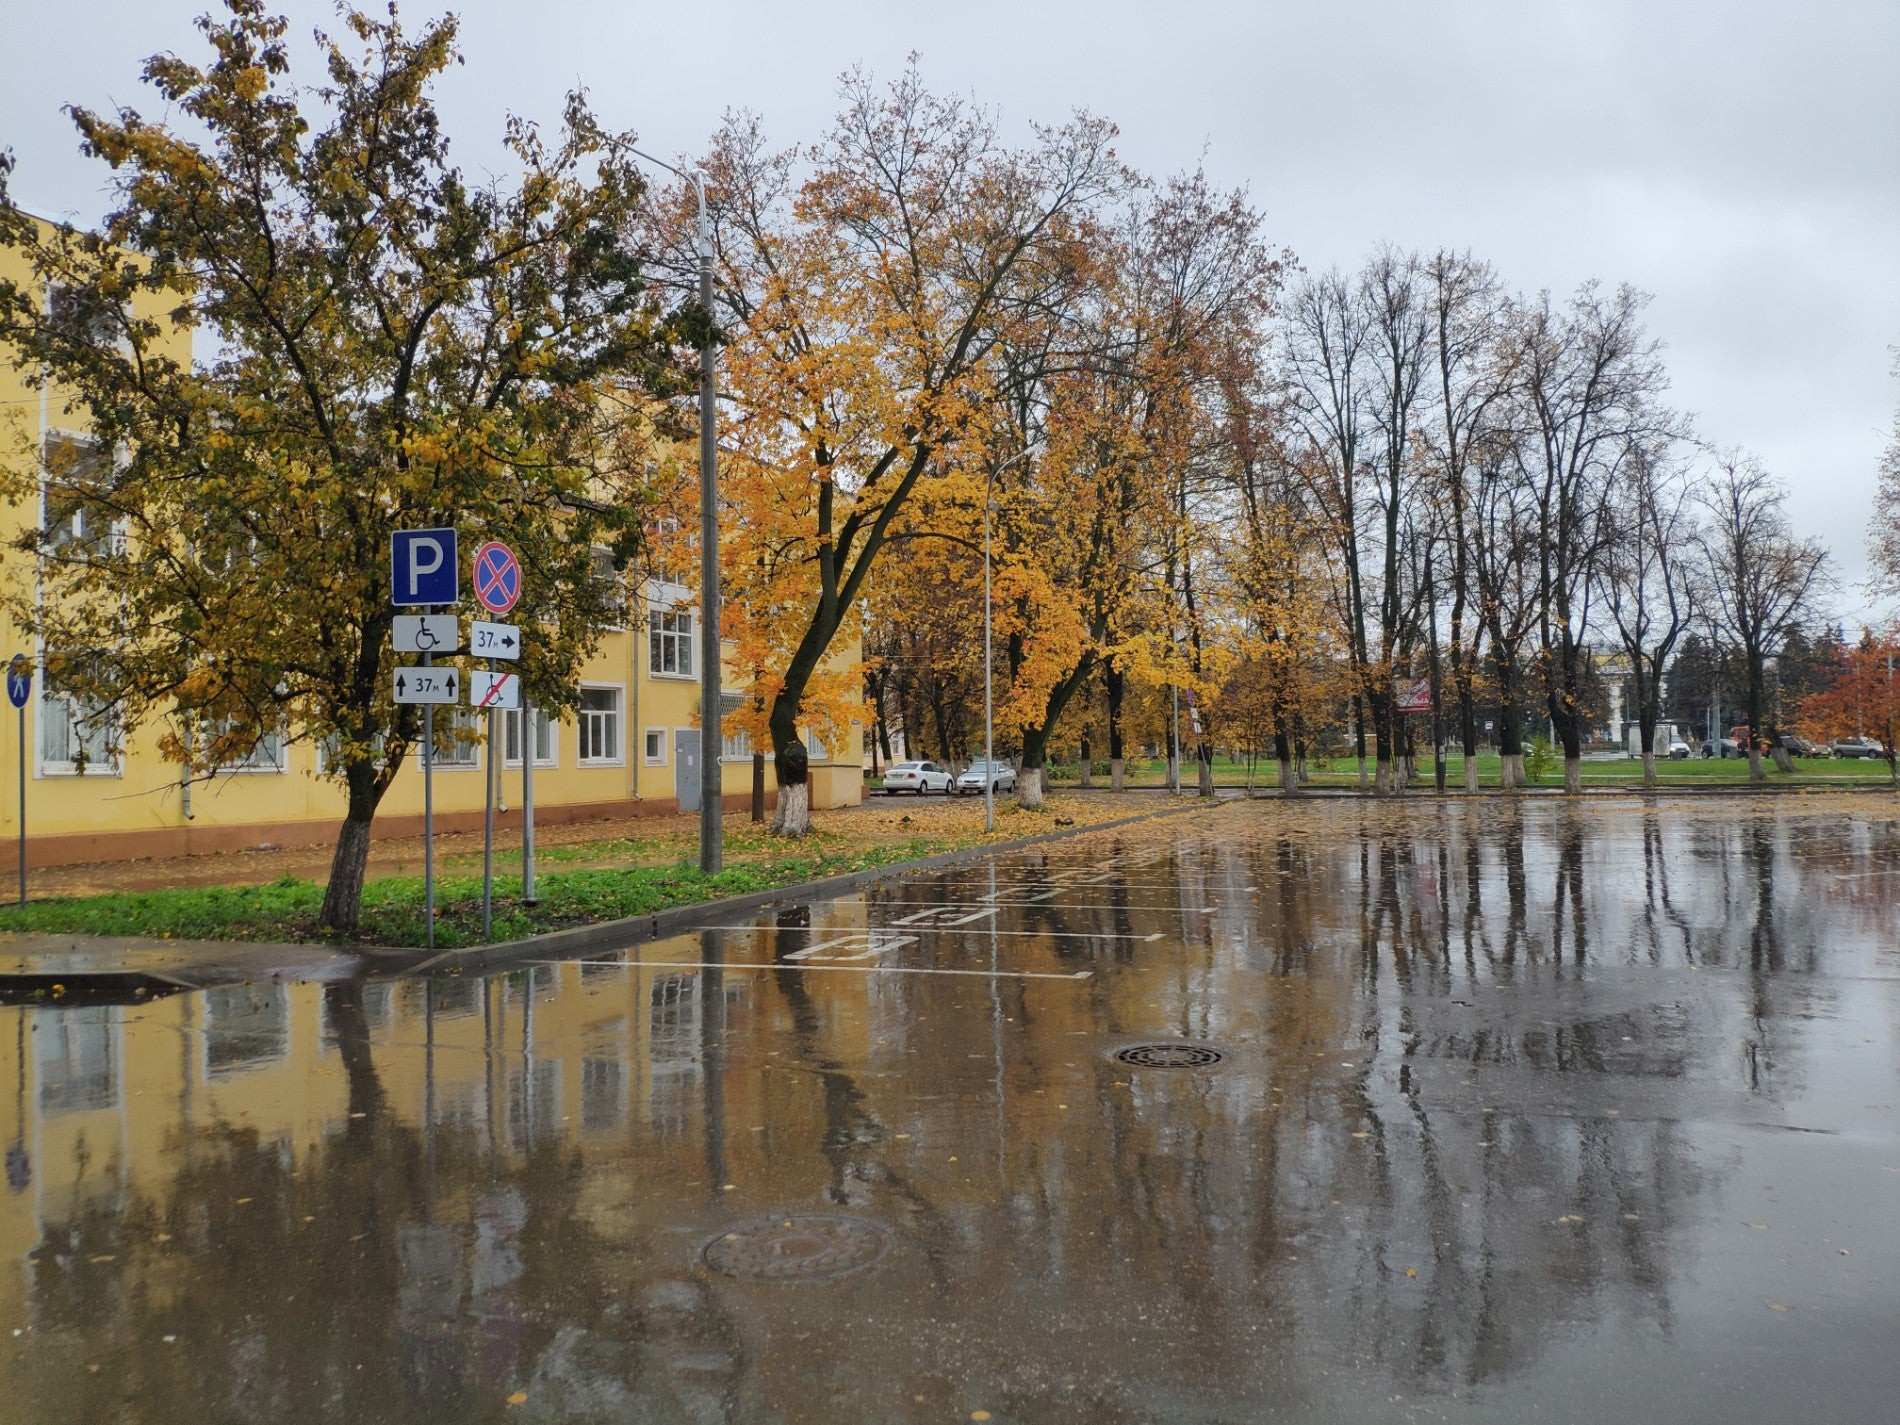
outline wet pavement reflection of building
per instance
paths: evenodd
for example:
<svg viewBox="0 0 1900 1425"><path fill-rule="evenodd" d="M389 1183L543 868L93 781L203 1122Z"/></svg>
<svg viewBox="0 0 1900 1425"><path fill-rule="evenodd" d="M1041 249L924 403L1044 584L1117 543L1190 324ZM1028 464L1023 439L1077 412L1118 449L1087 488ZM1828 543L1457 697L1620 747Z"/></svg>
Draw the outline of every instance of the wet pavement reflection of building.
<svg viewBox="0 0 1900 1425"><path fill-rule="evenodd" d="M580 962L388 983L239 986L137 1006L0 1009L7 1187L0 1191L0 1374L18 1420L951 1420L1498 1419L1887 1419L1900 1379L1900 1086L1900 834L1880 804L1829 800L1784 811L1751 803L1253 803L1069 841ZM796 1212L847 1213L885 1228L891 1248L870 1267L825 1284L747 1284L708 1270L701 1249L735 1224ZM1222 1052L1210 1068L1130 1068L1115 1050L1183 1040Z"/></svg>

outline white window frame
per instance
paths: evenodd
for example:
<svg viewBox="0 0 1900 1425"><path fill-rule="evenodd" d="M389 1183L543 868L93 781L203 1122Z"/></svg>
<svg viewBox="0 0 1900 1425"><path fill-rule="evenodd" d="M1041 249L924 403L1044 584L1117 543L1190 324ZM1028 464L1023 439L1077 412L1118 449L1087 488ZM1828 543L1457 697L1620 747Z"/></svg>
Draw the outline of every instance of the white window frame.
<svg viewBox="0 0 1900 1425"><path fill-rule="evenodd" d="M582 682L581 689L583 696L590 691L608 691L616 695L612 715L614 722L616 755L612 757L591 757L587 755L589 719L602 716L602 710L590 710L580 706L576 711L577 734L577 765L584 767L618 767L626 764L626 689L624 684L598 682Z"/></svg>
<svg viewBox="0 0 1900 1425"><path fill-rule="evenodd" d="M51 689L42 671L34 680L34 753L36 778L54 777L101 776L120 778L124 777L123 730L116 716L107 718L98 735L103 741L103 756L97 760L87 758L83 773L77 760L69 758L62 761L46 756L46 734L56 717L74 731L76 742L85 740L77 733L77 718L72 710L78 705L70 695ZM47 665L43 650L38 664L41 670Z"/></svg>
<svg viewBox="0 0 1900 1425"><path fill-rule="evenodd" d="M643 727L643 763L648 766L664 766L668 764L668 727ZM651 740L656 736L659 740L660 754L656 757L650 752Z"/></svg>
<svg viewBox="0 0 1900 1425"><path fill-rule="evenodd" d="M680 609L673 603L655 604L648 610L647 633L647 669L649 678L670 681L695 681L697 662L697 619L691 609ZM675 661L685 666L666 671L655 665L665 660L654 647L655 637L665 640L677 640ZM664 628L665 622L682 618L686 624L684 630Z"/></svg>
<svg viewBox="0 0 1900 1425"><path fill-rule="evenodd" d="M615 582L616 596L611 603L607 622L602 626L609 632L623 632L630 599L626 578L613 559L611 550L603 546L595 545L590 547L590 557L595 573L609 577Z"/></svg>
<svg viewBox="0 0 1900 1425"><path fill-rule="evenodd" d="M289 769L288 743L280 732L267 732L260 736L250 758L242 762L220 764L216 770L219 775L287 774ZM257 760L259 754L274 745L274 757L268 762Z"/></svg>
<svg viewBox="0 0 1900 1425"><path fill-rule="evenodd" d="M732 737L724 737L722 729L720 760L724 763L750 763L755 753L749 732L742 732ZM743 704L743 695L722 694L722 725L724 717L737 710Z"/></svg>
<svg viewBox="0 0 1900 1425"><path fill-rule="evenodd" d="M537 748L533 765L539 769L558 768L559 723L544 709L536 707L532 711L533 719L529 729L537 733L544 729L548 752L544 757ZM518 747L515 756L508 755L507 750L511 738L518 744L520 740L520 721L523 709L503 710L503 768L519 769L522 763Z"/></svg>
<svg viewBox="0 0 1900 1425"><path fill-rule="evenodd" d="M480 771L484 764L484 744L478 740L467 743L467 759L445 760L443 745L439 743L431 749L431 764L433 772L469 772ZM468 729L480 733L485 729L486 717L477 710L450 704L449 728L454 729ZM421 746L419 740L415 750L415 766L421 768ZM425 705L425 711L432 713L444 705Z"/></svg>

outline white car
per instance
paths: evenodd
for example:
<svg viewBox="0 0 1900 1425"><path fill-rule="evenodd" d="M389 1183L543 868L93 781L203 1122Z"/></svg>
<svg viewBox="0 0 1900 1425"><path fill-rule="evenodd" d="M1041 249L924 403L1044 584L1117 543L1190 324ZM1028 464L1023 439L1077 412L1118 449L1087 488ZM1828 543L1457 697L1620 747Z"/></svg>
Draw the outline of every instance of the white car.
<svg viewBox="0 0 1900 1425"><path fill-rule="evenodd" d="M1010 763L999 761L988 763L979 760L971 764L956 781L956 790L959 795L967 793L983 793L987 784L993 784L996 792L1006 792L1015 790L1016 780L1014 769Z"/></svg>
<svg viewBox="0 0 1900 1425"><path fill-rule="evenodd" d="M921 796L934 791L948 795L953 779L948 770L931 761L906 761L891 765L882 779L882 788L886 795L895 795L901 791L911 791Z"/></svg>

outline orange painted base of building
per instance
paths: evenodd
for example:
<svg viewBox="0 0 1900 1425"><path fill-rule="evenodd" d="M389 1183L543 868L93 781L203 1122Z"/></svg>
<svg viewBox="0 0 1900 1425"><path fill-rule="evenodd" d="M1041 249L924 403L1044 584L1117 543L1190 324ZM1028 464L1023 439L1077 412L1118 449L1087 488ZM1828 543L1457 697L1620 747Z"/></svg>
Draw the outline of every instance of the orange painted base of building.
<svg viewBox="0 0 1900 1425"><path fill-rule="evenodd" d="M27 837L28 867L50 867L335 844L342 820L331 820L172 827ZM591 821L649 819L680 815L677 798L620 799L598 802L536 807L536 827ZM372 828L375 842L423 835L425 819L419 814L377 816ZM435 828L439 833L476 832L483 829L483 809L436 813ZM522 817L518 806L496 811L496 830L520 833ZM725 794L722 805L727 812L749 810L750 792ZM764 794L768 811L776 805L776 788Z"/></svg>

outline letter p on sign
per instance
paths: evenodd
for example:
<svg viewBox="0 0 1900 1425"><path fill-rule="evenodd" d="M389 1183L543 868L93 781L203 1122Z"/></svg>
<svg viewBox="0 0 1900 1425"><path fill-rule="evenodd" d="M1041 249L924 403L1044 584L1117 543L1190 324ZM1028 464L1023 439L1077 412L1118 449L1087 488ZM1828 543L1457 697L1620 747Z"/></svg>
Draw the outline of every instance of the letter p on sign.
<svg viewBox="0 0 1900 1425"><path fill-rule="evenodd" d="M456 533L453 528L394 531L391 535L391 600L396 606L446 605L455 603L459 597Z"/></svg>

